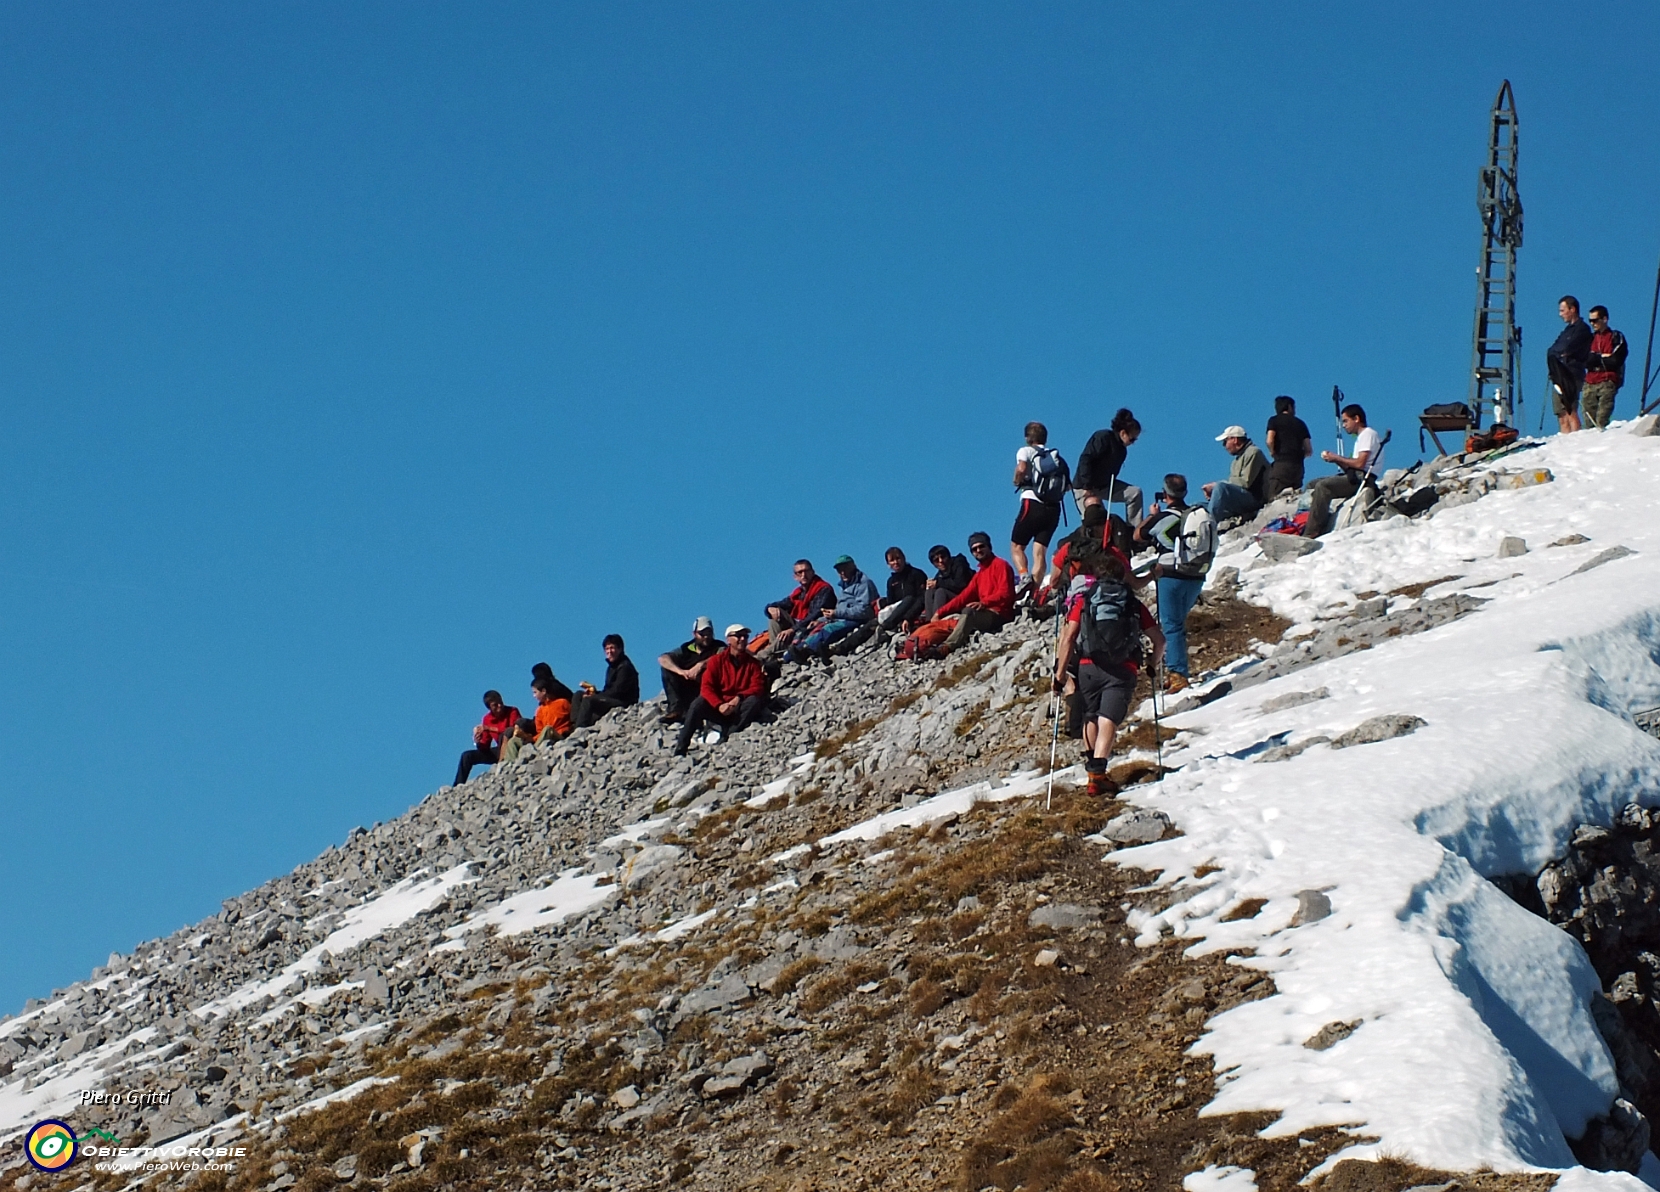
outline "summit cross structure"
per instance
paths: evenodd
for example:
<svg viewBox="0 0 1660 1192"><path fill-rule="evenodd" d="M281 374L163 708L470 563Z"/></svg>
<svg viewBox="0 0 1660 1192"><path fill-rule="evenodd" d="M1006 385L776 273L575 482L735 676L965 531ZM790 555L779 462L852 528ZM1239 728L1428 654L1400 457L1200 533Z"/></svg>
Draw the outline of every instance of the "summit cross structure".
<svg viewBox="0 0 1660 1192"><path fill-rule="evenodd" d="M1523 240L1523 211L1517 186L1518 122L1511 83L1504 79L1492 108L1487 160L1479 173L1478 204L1482 222L1482 248L1477 270L1478 282L1468 400L1476 428L1481 425L1484 410L1492 409L1495 420L1519 424L1517 411L1521 398L1515 366L1521 343L1521 331L1515 321L1516 254Z"/></svg>

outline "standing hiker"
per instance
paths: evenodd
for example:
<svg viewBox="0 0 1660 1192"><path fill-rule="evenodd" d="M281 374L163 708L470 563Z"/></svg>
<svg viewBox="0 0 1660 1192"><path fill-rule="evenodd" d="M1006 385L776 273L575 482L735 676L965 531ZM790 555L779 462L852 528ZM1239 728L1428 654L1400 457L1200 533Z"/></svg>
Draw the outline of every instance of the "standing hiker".
<svg viewBox="0 0 1660 1192"><path fill-rule="evenodd" d="M1187 479L1179 474L1168 474L1164 479L1164 489L1155 500L1154 511L1137 531L1137 538L1150 543L1158 549L1155 571L1159 625L1165 637L1166 693L1180 692L1190 684L1186 619L1200 596L1215 552L1216 524L1210 513L1203 505L1187 505Z"/></svg>
<svg viewBox="0 0 1660 1192"><path fill-rule="evenodd" d="M1381 436L1367 425L1365 410L1359 404L1350 404L1340 412L1342 431L1355 436L1354 456L1343 456L1333 451L1321 451L1321 459L1336 464L1342 469L1339 475L1320 478L1310 486L1310 505L1308 518L1301 535L1306 538L1317 538L1329 530L1329 514L1332 501L1354 497L1366 482L1375 480L1381 468L1382 456Z"/></svg>
<svg viewBox="0 0 1660 1192"><path fill-rule="evenodd" d="M1164 651L1164 637L1152 616L1127 588L1127 571L1119 559L1103 552L1090 561L1096 580L1069 600L1066 623L1058 646L1053 685L1057 694L1065 690L1069 662L1075 649L1078 655L1077 694L1082 705L1084 738L1090 754L1085 766L1089 776L1088 793L1099 797L1117 793L1117 786L1107 777L1107 765L1119 726L1127 718L1142 658L1140 639L1144 631L1153 641L1153 666Z"/></svg>
<svg viewBox="0 0 1660 1192"><path fill-rule="evenodd" d="M1578 408L1593 338L1592 331L1580 320L1580 307L1578 299L1572 295L1564 295L1559 301L1558 313L1565 325L1562 331L1547 351L1547 365L1553 397L1553 408L1558 417L1560 433L1570 433L1582 429Z"/></svg>
<svg viewBox="0 0 1660 1192"><path fill-rule="evenodd" d="M1046 574L1047 552L1061 517L1063 499L1070 486L1069 468L1059 452L1047 445L1047 428L1042 422L1032 421L1024 429L1025 445L1017 451L1013 480L1021 506L1011 533L1011 559L1017 574L1017 593L1034 589ZM1028 570L1027 545L1032 547L1031 565Z"/></svg>
<svg viewBox="0 0 1660 1192"><path fill-rule="evenodd" d="M1312 455L1312 437L1308 427L1296 414L1295 400L1282 394L1274 399L1275 415L1268 420L1265 440L1272 462L1269 468L1265 492L1269 500L1287 489L1300 489L1304 482L1304 460Z"/></svg>
<svg viewBox="0 0 1660 1192"><path fill-rule="evenodd" d="M1582 402L1585 418L1601 430L1611 422L1616 393L1624 382L1628 346L1624 334L1609 327L1607 307L1598 305L1591 308L1588 315L1592 335L1589 350Z"/></svg>
<svg viewBox="0 0 1660 1192"><path fill-rule="evenodd" d="M1143 514L1143 495L1140 489L1123 481L1122 474L1127 458L1127 448L1138 440L1142 427L1128 408L1119 408L1108 428L1094 432L1079 456L1072 483L1080 514L1091 504L1109 504L1120 499L1125 503L1127 520L1133 525L1141 522Z"/></svg>

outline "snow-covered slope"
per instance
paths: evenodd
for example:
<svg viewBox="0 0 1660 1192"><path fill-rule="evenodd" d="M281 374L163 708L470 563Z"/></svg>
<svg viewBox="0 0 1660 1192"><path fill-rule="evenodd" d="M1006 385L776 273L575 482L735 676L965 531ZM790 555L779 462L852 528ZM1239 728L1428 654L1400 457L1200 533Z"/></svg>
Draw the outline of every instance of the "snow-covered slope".
<svg viewBox="0 0 1660 1192"><path fill-rule="evenodd" d="M1615 431L1560 438L1498 466L1552 470L1555 482L1494 494L1421 520L1398 518L1330 535L1318 553L1270 566L1256 546L1223 561L1241 565L1243 594L1304 625L1350 612L1360 599L1448 576L1424 598L1467 592L1489 602L1455 623L1297 670L1172 719L1195 734L1168 762L1181 771L1133 794L1170 815L1185 834L1117 857L1161 871L1175 904L1137 923L1145 939L1168 933L1193 941L1193 951L1250 947L1273 976L1280 994L1218 1016L1202 1043L1228 1075L1213 1111L1283 1110L1276 1134L1323 1124L1360 1124L1379 1141L1349 1154L1391 1153L1444 1169L1573 1167L1564 1136L1577 1137L1619 1092L1612 1061L1588 1009L1599 980L1575 941L1510 901L1485 877L1536 871L1563 851L1575 823L1608 823L1623 805L1660 796L1660 743L1634 725L1631 714L1660 704L1660 532L1651 502L1660 490L1660 439ZM1323 742L1282 760L1258 746L1340 735L1375 716L1421 717L1411 735L1340 749ZM1294 926L1299 891L1324 892L1330 916ZM1353 1025L1352 1034L1322 1051L1303 1045L1329 1023ZM1526 554L1498 557L1502 538L1524 538ZM1254 917L1229 917L1247 899L1267 900ZM1299 703L1279 697L1324 689L1326 696ZM1298 650L1296 627L1279 650ZM1643 1175L1660 1175L1651 1155Z"/></svg>

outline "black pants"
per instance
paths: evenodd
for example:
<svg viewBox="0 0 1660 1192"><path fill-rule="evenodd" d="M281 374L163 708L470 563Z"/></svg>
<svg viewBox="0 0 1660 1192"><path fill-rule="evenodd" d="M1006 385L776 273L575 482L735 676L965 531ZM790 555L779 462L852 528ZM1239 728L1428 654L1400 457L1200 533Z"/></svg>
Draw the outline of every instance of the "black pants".
<svg viewBox="0 0 1660 1192"><path fill-rule="evenodd" d="M1304 481L1304 465L1301 459L1296 460L1274 461L1268 469L1265 491L1270 499L1287 489L1301 489Z"/></svg>
<svg viewBox="0 0 1660 1192"><path fill-rule="evenodd" d="M707 724L719 725L726 733L738 731L752 724L767 704L765 693L742 698L732 714L726 717L700 695L692 703L677 737L675 754L684 754L687 750L693 735Z"/></svg>
<svg viewBox="0 0 1660 1192"><path fill-rule="evenodd" d="M661 669L662 684L665 695L665 714L674 717L684 717L693 701L699 694L701 682L700 678L684 678L666 669Z"/></svg>
<svg viewBox="0 0 1660 1192"><path fill-rule="evenodd" d="M1302 536L1306 538L1316 538L1326 533L1330 527L1330 506L1334 501L1354 497L1360 489L1359 482L1346 472L1335 476L1328 476L1317 480L1310 486L1310 503L1309 514Z"/></svg>
<svg viewBox="0 0 1660 1192"><path fill-rule="evenodd" d="M467 781L474 766L495 764L499 758L499 749L495 746L482 746L464 752L460 757L454 784L458 786Z"/></svg>
<svg viewBox="0 0 1660 1192"><path fill-rule="evenodd" d="M939 607L953 599L958 593L941 586L925 591L925 610L928 616L932 617L938 611Z"/></svg>
<svg viewBox="0 0 1660 1192"><path fill-rule="evenodd" d="M622 701L597 693L591 693L579 691L572 698L571 721L573 729L591 726L609 710L625 706Z"/></svg>

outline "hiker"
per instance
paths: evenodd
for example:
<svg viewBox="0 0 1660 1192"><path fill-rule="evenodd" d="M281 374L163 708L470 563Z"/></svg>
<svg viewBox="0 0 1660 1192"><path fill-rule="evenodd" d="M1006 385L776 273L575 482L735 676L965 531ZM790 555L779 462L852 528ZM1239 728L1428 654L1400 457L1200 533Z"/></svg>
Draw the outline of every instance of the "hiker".
<svg viewBox="0 0 1660 1192"><path fill-rule="evenodd" d="M474 748L462 753L453 785L459 786L467 782L473 767L480 765L493 765L498 761L503 737L521 717L517 708L505 705L501 693L489 689L482 697L487 711L480 724L473 729Z"/></svg>
<svg viewBox="0 0 1660 1192"><path fill-rule="evenodd" d="M1110 504L1121 499L1126 507L1126 517L1131 524L1138 524L1143 518L1143 494L1139 488L1126 483L1122 478L1128 447L1138 441L1142 427L1128 408L1119 408L1108 428L1094 433L1080 454L1072 481L1073 491L1081 514L1092 503Z"/></svg>
<svg viewBox="0 0 1660 1192"><path fill-rule="evenodd" d="M974 633L997 631L1014 616L1015 574L1011 565L996 555L989 534L977 531L969 537L969 546L978 568L967 586L939 608L933 619L957 615L957 624L941 645L942 653L950 653Z"/></svg>
<svg viewBox="0 0 1660 1192"><path fill-rule="evenodd" d="M550 665L544 661L533 665L531 670L533 691L538 679L544 679L551 685L550 689L556 698L572 699L574 695L572 689L556 678Z"/></svg>
<svg viewBox="0 0 1660 1192"><path fill-rule="evenodd" d="M1553 408L1558 417L1560 433L1571 433L1582 429L1578 407L1594 334L1580 319L1580 304L1574 295L1565 295L1559 300L1558 313L1565 326L1547 352L1547 367L1553 398Z"/></svg>
<svg viewBox="0 0 1660 1192"><path fill-rule="evenodd" d="M1187 505L1188 482L1181 474L1166 474L1163 491L1155 498L1154 511L1137 531L1137 537L1156 546L1158 553L1155 568L1159 626L1165 638L1166 693L1175 693L1188 687L1190 678L1185 621L1203 591L1204 581L1214 557L1216 523L1210 511L1201 505Z"/></svg>
<svg viewBox="0 0 1660 1192"><path fill-rule="evenodd" d="M1374 482L1380 471L1382 458L1382 446L1379 434L1368 426L1363 408L1357 404L1350 404L1341 410L1340 419L1344 433L1356 436L1354 457L1346 457L1329 450L1320 452L1323 461L1337 464L1342 470L1339 475L1317 479L1310 487L1310 507L1302 537L1317 538L1329 530L1329 512L1332 501L1354 497L1365 483Z"/></svg>
<svg viewBox="0 0 1660 1192"><path fill-rule="evenodd" d="M1017 574L1017 592L1025 592L1038 586L1047 572L1046 555L1062 513L1062 501L1070 485L1069 468L1059 452L1047 446L1047 428L1042 422L1027 422L1024 432L1025 445L1017 451L1013 480L1021 506L1011 533L1011 559ZM1033 552L1029 569L1026 549L1030 545Z"/></svg>
<svg viewBox="0 0 1660 1192"><path fill-rule="evenodd" d="M1235 518L1246 520L1255 517L1265 502L1268 462L1261 449L1252 443L1244 427L1236 424L1228 427L1215 438L1233 458L1228 480L1203 484L1203 491L1209 502L1209 512L1218 523Z"/></svg>
<svg viewBox="0 0 1660 1192"><path fill-rule="evenodd" d="M1107 777L1107 765L1119 727L1127 717L1142 659L1140 640L1143 631L1152 639L1154 668L1164 649L1164 638L1152 616L1127 588L1127 572L1119 559L1103 551L1088 561L1095 581L1070 598L1058 649L1053 684L1056 693L1065 691L1070 661L1075 650L1079 660L1076 685L1083 712L1083 735L1089 755L1085 768L1089 776L1088 793L1096 797L1116 794L1117 786Z"/></svg>
<svg viewBox="0 0 1660 1192"><path fill-rule="evenodd" d="M886 585L886 595L878 615L878 624L883 633L900 632L909 633L912 627L921 621L926 612L929 578L925 572L908 562L902 549L892 545L884 554L891 573Z"/></svg>
<svg viewBox="0 0 1660 1192"><path fill-rule="evenodd" d="M708 616L698 616L694 622L692 639L683 643L675 650L666 652L658 657L665 700L665 711L659 722L666 725L681 721L698 692L702 673L708 661L720 651L721 645L715 638L712 622Z"/></svg>
<svg viewBox="0 0 1660 1192"><path fill-rule="evenodd" d="M533 725L535 730L534 743L544 744L561 740L573 730L572 700L558 694L554 683L544 679L537 679L531 686L538 706Z"/></svg>
<svg viewBox="0 0 1660 1192"><path fill-rule="evenodd" d="M714 723L722 729L723 738L750 725L766 707L766 676L762 663L748 650L749 630L741 624L732 624L725 631L726 648L714 656L703 670L698 697L691 704L677 737L673 752L675 756L685 756L693 735L708 723Z"/></svg>
<svg viewBox="0 0 1660 1192"><path fill-rule="evenodd" d="M1287 489L1300 490L1304 482L1304 460L1312 455L1312 437L1308 427L1296 414L1294 398L1282 394L1274 399L1275 415L1268 420L1265 440L1271 460L1264 491L1267 499L1272 499Z"/></svg>
<svg viewBox="0 0 1660 1192"><path fill-rule="evenodd" d="M797 626L805 626L817 620L836 603L836 595L829 583L817 576L810 561L804 558L796 561L793 572L798 584L790 595L766 607L765 611L768 618L768 643L757 655L765 660L779 654L788 646Z"/></svg>
<svg viewBox="0 0 1660 1192"><path fill-rule="evenodd" d="M823 614L820 620L804 628L798 626L794 640L782 656L785 661L804 661L810 658L827 660L830 647L861 628L874 622L878 594L873 582L859 570L851 556L841 555L833 563L838 578L835 604Z"/></svg>
<svg viewBox="0 0 1660 1192"><path fill-rule="evenodd" d="M1582 395L1582 402L1585 418L1599 429L1606 429L1612 417L1616 393L1624 384L1628 345L1623 334L1609 326L1607 308L1598 304L1590 309L1588 317L1592 334Z"/></svg>
<svg viewBox="0 0 1660 1192"><path fill-rule="evenodd" d="M536 743L537 730L533 720L521 717L506 736L500 748L499 765L505 765L516 760L525 748Z"/></svg>
<svg viewBox="0 0 1660 1192"><path fill-rule="evenodd" d="M613 632L605 637L602 644L607 663L607 669L603 688L597 689L590 683L582 682L578 693L571 699L571 722L573 728L589 727L609 710L638 704L640 696L639 676L633 662L626 656L623 637Z"/></svg>
<svg viewBox="0 0 1660 1192"><path fill-rule="evenodd" d="M948 548L942 544L937 544L929 549L929 561L936 568L935 575L927 580L925 586L925 603L923 621L932 620L942 606L961 592L973 581L973 571L967 558L960 554L952 555Z"/></svg>

